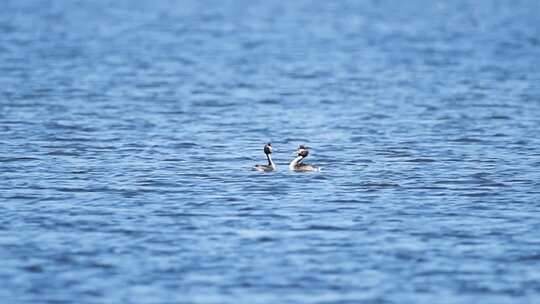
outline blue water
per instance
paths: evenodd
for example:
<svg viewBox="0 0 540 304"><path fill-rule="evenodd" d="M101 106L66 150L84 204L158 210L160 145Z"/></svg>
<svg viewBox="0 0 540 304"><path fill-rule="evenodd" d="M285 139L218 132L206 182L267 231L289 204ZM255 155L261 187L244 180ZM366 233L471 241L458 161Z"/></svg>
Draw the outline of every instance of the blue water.
<svg viewBox="0 0 540 304"><path fill-rule="evenodd" d="M540 1L518 1L145 1L111 0L75 1L3 0L0 5L0 261L0 298L2 303L478 303L539 303L540 291ZM307 161L323 168L321 173L291 173L286 167L299 143L313 147ZM261 148L271 140L279 171L272 173L253 172L249 167L266 161Z"/></svg>

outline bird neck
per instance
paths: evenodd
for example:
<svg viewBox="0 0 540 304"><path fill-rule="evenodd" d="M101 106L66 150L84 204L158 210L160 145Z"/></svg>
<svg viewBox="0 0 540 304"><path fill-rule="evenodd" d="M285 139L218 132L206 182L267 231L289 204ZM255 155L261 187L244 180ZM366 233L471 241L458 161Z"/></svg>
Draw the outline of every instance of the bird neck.
<svg viewBox="0 0 540 304"><path fill-rule="evenodd" d="M289 165L289 169L294 170L296 166L301 162L299 161L302 161L304 157L303 156L300 156L296 157L294 160L293 159Z"/></svg>
<svg viewBox="0 0 540 304"><path fill-rule="evenodd" d="M276 167L272 159L270 154L266 154L268 161L268 165L274 169L274 171Z"/></svg>

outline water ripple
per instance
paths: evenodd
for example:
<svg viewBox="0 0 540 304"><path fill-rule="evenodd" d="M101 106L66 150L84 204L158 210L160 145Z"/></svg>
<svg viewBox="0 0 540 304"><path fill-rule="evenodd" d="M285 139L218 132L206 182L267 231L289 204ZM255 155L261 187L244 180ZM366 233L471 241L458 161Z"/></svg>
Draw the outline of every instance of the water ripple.
<svg viewBox="0 0 540 304"><path fill-rule="evenodd" d="M201 1L26 1L2 1L0 12L0 254L0 298L10 303L132 302L229 303L436 303L444 299L450 303L533 303L540 295L538 286L540 181L539 103L539 1L523 0L519 4L457 1L451 3L412 1L393 3L382 1L237 1L224 3ZM287 170L300 143L312 147L307 162L323 167L322 172L301 174ZM250 170L254 164L267 162L262 147L272 141L278 171L265 173Z"/></svg>

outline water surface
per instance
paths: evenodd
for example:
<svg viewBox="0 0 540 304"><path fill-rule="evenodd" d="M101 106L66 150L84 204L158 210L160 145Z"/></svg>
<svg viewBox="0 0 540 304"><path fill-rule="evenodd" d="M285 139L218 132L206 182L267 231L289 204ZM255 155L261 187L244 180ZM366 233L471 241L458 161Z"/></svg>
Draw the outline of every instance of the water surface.
<svg viewBox="0 0 540 304"><path fill-rule="evenodd" d="M499 2L381 1L66 1L10 0L0 3L0 188L0 297L6 303L328 303L536 303L540 295L540 85L540 4L536 1ZM290 173L286 167L299 143L312 146L309 162L323 167L321 174ZM267 175L249 170L252 165L264 162L263 144L273 142L278 171Z"/></svg>

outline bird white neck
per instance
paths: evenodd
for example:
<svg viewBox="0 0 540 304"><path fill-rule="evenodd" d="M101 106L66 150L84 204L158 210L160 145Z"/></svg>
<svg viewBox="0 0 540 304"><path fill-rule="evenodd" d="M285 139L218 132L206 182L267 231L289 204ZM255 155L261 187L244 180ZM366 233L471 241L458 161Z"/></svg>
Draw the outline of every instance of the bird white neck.
<svg viewBox="0 0 540 304"><path fill-rule="evenodd" d="M276 168L276 167L272 159L270 154L266 154L268 160L268 164L274 171Z"/></svg>
<svg viewBox="0 0 540 304"><path fill-rule="evenodd" d="M302 156L300 156L296 157L294 160L293 159L289 165L289 169L292 170L296 169L295 168L303 158Z"/></svg>

